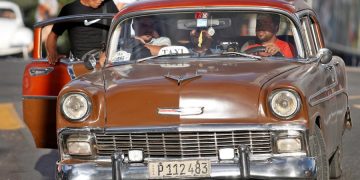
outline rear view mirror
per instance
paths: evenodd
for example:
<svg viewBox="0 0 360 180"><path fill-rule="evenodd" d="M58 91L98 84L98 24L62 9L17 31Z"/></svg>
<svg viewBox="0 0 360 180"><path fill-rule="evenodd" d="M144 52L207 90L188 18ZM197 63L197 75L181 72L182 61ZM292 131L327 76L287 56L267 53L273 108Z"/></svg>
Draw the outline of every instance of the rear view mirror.
<svg viewBox="0 0 360 180"><path fill-rule="evenodd" d="M219 18L217 19L179 19L177 22L177 29L188 30L192 30L197 28L201 28L212 27L215 29L223 29L227 28L231 26L231 19L229 18ZM201 20L203 21L200 21Z"/></svg>

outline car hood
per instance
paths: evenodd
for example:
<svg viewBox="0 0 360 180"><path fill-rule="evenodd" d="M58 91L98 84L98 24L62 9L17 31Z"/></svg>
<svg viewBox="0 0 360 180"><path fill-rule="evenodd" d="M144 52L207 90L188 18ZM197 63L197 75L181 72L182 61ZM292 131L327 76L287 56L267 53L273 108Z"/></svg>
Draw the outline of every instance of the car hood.
<svg viewBox="0 0 360 180"><path fill-rule="evenodd" d="M153 63L149 62L117 66L108 68L104 71L106 94L106 110L107 114L106 123L107 127L146 126L173 125L204 123L253 123L258 121L259 113L259 94L263 84L278 75L300 65L293 63L282 61L222 61L199 61L174 63Z"/></svg>

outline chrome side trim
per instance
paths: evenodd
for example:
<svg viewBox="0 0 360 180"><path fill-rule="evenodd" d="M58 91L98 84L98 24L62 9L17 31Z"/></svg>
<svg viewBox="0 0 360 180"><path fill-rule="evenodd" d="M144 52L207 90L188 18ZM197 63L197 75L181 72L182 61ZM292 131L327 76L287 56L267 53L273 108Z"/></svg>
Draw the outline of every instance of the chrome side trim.
<svg viewBox="0 0 360 180"><path fill-rule="evenodd" d="M76 78L75 71L74 73L73 65L72 64L68 64L67 69L69 76L71 79L72 80Z"/></svg>
<svg viewBox="0 0 360 180"><path fill-rule="evenodd" d="M198 115L203 114L204 108L205 107L199 107L183 108L179 107L181 108L158 108L158 114L163 115L177 115L181 116L194 115Z"/></svg>
<svg viewBox="0 0 360 180"><path fill-rule="evenodd" d="M121 131L122 132L162 132L166 131L167 132L191 132L195 131L204 132L223 131L240 130L296 130L305 131L306 129L305 124L299 124L267 124L263 125L255 124L199 124L193 125L167 126L153 126L131 127L121 127L105 128L104 130L108 133L117 132Z"/></svg>
<svg viewBox="0 0 360 180"><path fill-rule="evenodd" d="M325 92L330 90L334 88L339 84L338 82L338 78L335 70L331 72L335 73L334 74L334 82L331 84L325 87L324 87L318 91L313 94L309 96L308 101L311 106L314 106L318 104L328 100L337 95L343 92L345 92L345 90L343 89L338 90L334 92L331 92L331 94L322 98L321 98L317 100L313 100L321 96L321 94L325 93Z"/></svg>
<svg viewBox="0 0 360 180"><path fill-rule="evenodd" d="M45 99L56 100L57 98L57 96L39 96L29 95L25 95L21 98L26 99Z"/></svg>

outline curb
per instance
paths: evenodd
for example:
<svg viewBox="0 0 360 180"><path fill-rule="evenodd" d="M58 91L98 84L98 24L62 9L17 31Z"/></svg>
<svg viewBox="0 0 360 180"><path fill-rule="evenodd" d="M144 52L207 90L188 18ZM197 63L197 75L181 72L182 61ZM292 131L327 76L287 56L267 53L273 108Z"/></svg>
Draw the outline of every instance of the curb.
<svg viewBox="0 0 360 180"><path fill-rule="evenodd" d="M350 67L346 66L345 70L346 68L346 72L360 72L360 67Z"/></svg>

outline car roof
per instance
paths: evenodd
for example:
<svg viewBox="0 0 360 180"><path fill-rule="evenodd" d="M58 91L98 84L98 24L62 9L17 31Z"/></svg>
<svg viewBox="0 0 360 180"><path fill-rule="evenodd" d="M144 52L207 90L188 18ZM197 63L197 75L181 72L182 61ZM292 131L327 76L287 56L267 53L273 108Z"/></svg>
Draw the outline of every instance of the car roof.
<svg viewBox="0 0 360 180"><path fill-rule="evenodd" d="M0 1L0 8L4 8L15 9L19 9L19 7L16 3L8 1Z"/></svg>
<svg viewBox="0 0 360 180"><path fill-rule="evenodd" d="M306 9L312 9L302 0L263 0L259 1L251 0L207 0L141 0L130 4L118 13L117 17L128 13L141 11L162 10L166 9L187 8L198 8L199 10L207 8L226 7L259 7L273 9L279 9L287 12L291 14Z"/></svg>

